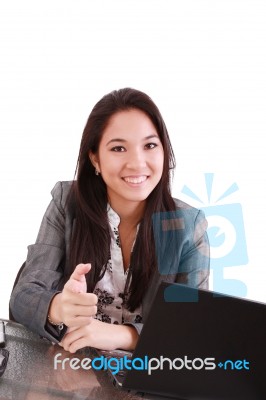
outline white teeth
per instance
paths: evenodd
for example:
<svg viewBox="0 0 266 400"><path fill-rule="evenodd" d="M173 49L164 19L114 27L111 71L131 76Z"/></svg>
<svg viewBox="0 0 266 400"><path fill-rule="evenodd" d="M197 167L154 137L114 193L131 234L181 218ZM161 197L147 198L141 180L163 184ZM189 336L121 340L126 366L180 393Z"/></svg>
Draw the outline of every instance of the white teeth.
<svg viewBox="0 0 266 400"><path fill-rule="evenodd" d="M139 177L127 177L123 178L125 181L131 183L136 184L144 182L147 178L147 176L141 176Z"/></svg>

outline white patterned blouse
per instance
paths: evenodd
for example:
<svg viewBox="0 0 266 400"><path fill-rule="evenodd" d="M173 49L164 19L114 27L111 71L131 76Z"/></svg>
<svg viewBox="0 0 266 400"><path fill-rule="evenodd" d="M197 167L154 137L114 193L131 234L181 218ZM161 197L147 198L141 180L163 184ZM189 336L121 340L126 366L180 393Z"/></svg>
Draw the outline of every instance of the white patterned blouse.
<svg viewBox="0 0 266 400"><path fill-rule="evenodd" d="M108 260L106 272L101 280L96 285L94 292L98 297L98 309L95 318L101 321L115 324L132 323L142 323L142 315L141 306L137 308L134 312L131 312L126 308L124 300L125 296L125 287L128 273L128 269L124 271L122 252L120 245L119 231L118 228L120 222L120 218L117 213L113 210L108 203L107 210L107 214L111 229L110 259Z"/></svg>

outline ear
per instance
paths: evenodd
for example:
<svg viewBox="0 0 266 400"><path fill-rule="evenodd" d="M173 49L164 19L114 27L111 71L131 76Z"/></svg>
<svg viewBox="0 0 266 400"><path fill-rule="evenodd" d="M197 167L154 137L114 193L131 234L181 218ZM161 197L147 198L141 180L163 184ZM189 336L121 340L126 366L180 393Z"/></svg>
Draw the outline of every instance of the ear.
<svg viewBox="0 0 266 400"><path fill-rule="evenodd" d="M97 171L100 172L100 167L98 158L97 154L92 152L93 151L89 151L88 155L90 159L91 162Z"/></svg>

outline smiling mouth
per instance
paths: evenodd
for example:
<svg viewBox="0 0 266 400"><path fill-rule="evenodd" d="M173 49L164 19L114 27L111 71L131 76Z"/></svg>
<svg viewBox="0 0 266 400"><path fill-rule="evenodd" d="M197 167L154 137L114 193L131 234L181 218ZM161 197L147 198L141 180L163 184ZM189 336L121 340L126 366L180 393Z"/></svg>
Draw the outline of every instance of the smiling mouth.
<svg viewBox="0 0 266 400"><path fill-rule="evenodd" d="M139 184L147 180L148 178L148 176L139 176L137 177L126 177L122 178L125 182L133 184Z"/></svg>

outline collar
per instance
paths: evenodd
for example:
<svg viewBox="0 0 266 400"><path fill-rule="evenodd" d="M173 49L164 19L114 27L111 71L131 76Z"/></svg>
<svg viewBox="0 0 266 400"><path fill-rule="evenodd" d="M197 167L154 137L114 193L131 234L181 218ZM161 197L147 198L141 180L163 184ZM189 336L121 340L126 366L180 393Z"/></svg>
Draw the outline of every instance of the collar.
<svg viewBox="0 0 266 400"><path fill-rule="evenodd" d="M110 225L111 225L117 229L120 223L120 218L118 214L112 209L109 203L107 205L107 214Z"/></svg>

